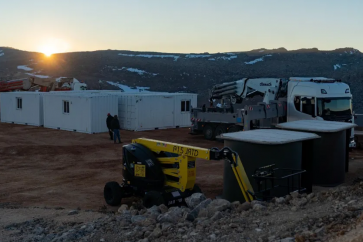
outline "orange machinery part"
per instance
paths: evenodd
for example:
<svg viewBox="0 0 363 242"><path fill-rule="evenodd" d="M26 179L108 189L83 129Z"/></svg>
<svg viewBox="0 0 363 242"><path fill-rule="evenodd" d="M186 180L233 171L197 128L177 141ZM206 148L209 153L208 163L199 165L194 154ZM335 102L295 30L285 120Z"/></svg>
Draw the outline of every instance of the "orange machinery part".
<svg viewBox="0 0 363 242"><path fill-rule="evenodd" d="M0 82L0 92L11 91L11 90L22 89L23 87L23 81L21 80L17 81L6 81Z"/></svg>

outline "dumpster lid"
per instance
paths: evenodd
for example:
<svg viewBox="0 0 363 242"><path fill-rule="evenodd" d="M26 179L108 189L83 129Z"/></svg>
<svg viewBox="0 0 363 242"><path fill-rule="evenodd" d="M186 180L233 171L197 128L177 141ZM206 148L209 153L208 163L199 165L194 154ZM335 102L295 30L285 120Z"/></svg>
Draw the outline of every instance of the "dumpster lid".
<svg viewBox="0 0 363 242"><path fill-rule="evenodd" d="M311 133L298 132L294 131L290 131L275 129L257 129L259 130L243 131L232 133L225 133L216 138L227 140L241 141L245 142L261 144L272 145L276 145L296 142L313 139L320 138L318 135Z"/></svg>
<svg viewBox="0 0 363 242"><path fill-rule="evenodd" d="M300 120L298 121L294 121L290 122L282 123L276 125L278 128L292 130L306 131L319 132L325 133L326 132L337 132L349 129L358 126L356 125L351 123L343 122L325 121L321 120Z"/></svg>

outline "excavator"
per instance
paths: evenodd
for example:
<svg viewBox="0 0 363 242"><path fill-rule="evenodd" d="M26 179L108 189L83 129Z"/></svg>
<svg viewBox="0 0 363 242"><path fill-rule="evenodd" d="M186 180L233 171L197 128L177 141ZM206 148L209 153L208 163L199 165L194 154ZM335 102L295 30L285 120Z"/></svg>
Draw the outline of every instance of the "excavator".
<svg viewBox="0 0 363 242"><path fill-rule="evenodd" d="M75 78L63 77L55 79L55 80L47 78L48 79L41 78L37 79L33 77L28 77L30 78L26 78L11 80L4 80L4 81L0 79L0 92L19 91L31 91L36 89L40 91L40 92L59 91L84 90L87 90L87 84L80 82Z"/></svg>

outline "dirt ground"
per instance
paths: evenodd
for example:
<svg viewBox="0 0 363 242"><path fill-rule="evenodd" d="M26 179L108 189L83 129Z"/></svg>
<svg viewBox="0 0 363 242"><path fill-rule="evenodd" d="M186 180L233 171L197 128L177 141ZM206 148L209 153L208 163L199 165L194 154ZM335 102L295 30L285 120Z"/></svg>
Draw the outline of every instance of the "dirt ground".
<svg viewBox="0 0 363 242"><path fill-rule="evenodd" d="M103 188L105 183L112 180L122 181L121 167L122 151L122 145L113 143L109 138L107 133L97 134L86 134L42 128L38 127L0 123L0 203L17 204L23 206L45 206L50 208L60 207L72 209L76 208L98 210L106 205L103 198ZM217 147L221 148L224 144L214 141L205 141L202 136L188 134L188 128L180 129L158 130L139 132L121 131L123 144L129 144L132 139L143 137L206 148ZM222 193L223 183L223 161L215 161L197 160L197 183L208 197L214 198ZM346 183L350 184L355 178L363 174L363 152L359 151L351 152L350 171L346 177ZM134 197L123 202L132 203ZM323 189L315 187L315 191ZM107 206L107 209L117 209Z"/></svg>
<svg viewBox="0 0 363 242"><path fill-rule="evenodd" d="M103 188L106 182L113 180L122 181L121 165L122 153L122 145L130 143L132 139L142 137L196 146L205 148L220 147L224 144L213 141L205 141L202 136L190 135L188 128L137 132L121 131L122 144L114 144L109 138L108 133L96 134L86 134L29 126L0 123L0 203L18 204L24 206L39 206L89 209L96 210L106 205L103 198ZM197 164L197 182L202 188L204 193L211 198L221 194L223 185L223 162L199 160ZM123 202L132 202L128 200Z"/></svg>
<svg viewBox="0 0 363 242"><path fill-rule="evenodd" d="M1 211L0 222L0 241L6 241L19 238L18 231L3 229L13 223L29 223L35 219L40 219L52 221L60 226L69 223L86 223L105 216L103 212L110 211L115 211L119 208L106 206L103 196L103 188L105 183L112 180L122 181L121 165L122 155L122 144L113 144L107 133L93 135L28 126L0 123L0 207ZM201 136L190 135L187 128L179 129L159 130L139 132L121 131L123 144L128 144L133 139L142 137L207 148L217 147L221 148L224 144L213 141L207 141ZM208 161L199 159L197 163L197 182L207 197L214 198L222 193L223 185L223 161ZM354 180L359 177L363 178L363 150L355 150L350 153L350 170L346 175L345 185L351 185ZM361 241L362 236L360 229L352 231L338 241ZM69 211L76 209L80 213L74 216L69 216ZM122 202L130 205L137 198L130 198ZM313 187L315 193L329 188ZM298 219L300 215L296 212L294 219ZM323 204L323 209L328 208Z"/></svg>

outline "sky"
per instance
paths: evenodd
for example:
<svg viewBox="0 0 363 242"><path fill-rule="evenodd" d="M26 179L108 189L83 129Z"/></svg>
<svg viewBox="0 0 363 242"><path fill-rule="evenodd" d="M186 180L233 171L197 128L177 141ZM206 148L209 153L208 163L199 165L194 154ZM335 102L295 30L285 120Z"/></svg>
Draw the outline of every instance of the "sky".
<svg viewBox="0 0 363 242"><path fill-rule="evenodd" d="M0 45L28 51L53 52L89 51L111 49L141 51L151 51L177 53L189 53L243 51L261 48L269 49L283 47L289 50L314 47L324 50L348 47L353 47L363 52L363 0L217 0L78 0L0 0Z"/></svg>

